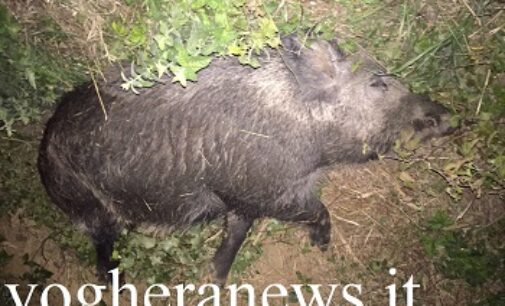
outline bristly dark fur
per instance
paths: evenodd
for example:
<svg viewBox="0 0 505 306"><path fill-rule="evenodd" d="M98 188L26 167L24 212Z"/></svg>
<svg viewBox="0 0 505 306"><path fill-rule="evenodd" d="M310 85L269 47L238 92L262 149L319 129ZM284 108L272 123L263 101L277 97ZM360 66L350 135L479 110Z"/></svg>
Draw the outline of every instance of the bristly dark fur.
<svg viewBox="0 0 505 306"><path fill-rule="evenodd" d="M215 257L216 281L223 283L236 253L254 219L268 217L304 223L309 226L312 241L323 248L330 240L330 223L328 211L313 194L314 185L324 167L336 163L364 162L388 149L401 130L412 127L430 136L442 135L449 129L446 110L433 102L410 93L399 83L391 78L372 75L365 69L353 70L350 61L327 42L317 41L310 48L302 47L293 36L282 40L286 50L276 51L272 50L259 69L242 66L234 58L219 58L199 74L199 81L184 88L177 84L160 84L137 95L119 89L116 69L108 74L114 76L98 85L108 117L106 121L94 85L86 84L67 94L48 123L40 149L39 168L43 182L53 201L77 224L91 236L97 248L99 272L103 274L117 264L109 261L113 242L122 227L160 227L168 229L179 229L223 216L228 218L227 235Z"/></svg>

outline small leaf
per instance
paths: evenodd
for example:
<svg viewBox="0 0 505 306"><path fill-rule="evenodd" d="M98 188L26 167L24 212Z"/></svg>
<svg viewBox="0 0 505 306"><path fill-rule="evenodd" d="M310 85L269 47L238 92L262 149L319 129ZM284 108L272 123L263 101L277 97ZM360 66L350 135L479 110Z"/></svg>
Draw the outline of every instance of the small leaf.
<svg viewBox="0 0 505 306"><path fill-rule="evenodd" d="M405 172L401 172L399 176L400 181L401 180L405 187L410 188L410 189L414 188L415 183L415 179L413 178L412 177L409 173Z"/></svg>
<svg viewBox="0 0 505 306"><path fill-rule="evenodd" d="M407 172L401 172L399 176L399 178L402 182L407 183L414 183L415 181L413 177Z"/></svg>
<svg viewBox="0 0 505 306"><path fill-rule="evenodd" d="M35 74L32 70L27 68L26 70L25 68L25 75L30 85L33 89L37 89L36 83L35 80Z"/></svg>
<svg viewBox="0 0 505 306"><path fill-rule="evenodd" d="M157 34L154 36L154 40L156 41L158 48L162 51L166 49L167 43L167 36L161 34Z"/></svg>
<svg viewBox="0 0 505 306"><path fill-rule="evenodd" d="M165 64L160 61L159 60L156 64L155 68L156 68L158 78L161 79L164 74L168 72L169 66L168 64Z"/></svg>
<svg viewBox="0 0 505 306"><path fill-rule="evenodd" d="M143 247L147 249L151 249L155 247L156 243L156 240L154 238L146 237L148 236L143 236L140 240L141 243Z"/></svg>
<svg viewBox="0 0 505 306"><path fill-rule="evenodd" d="M187 85L186 73L186 69L183 67L179 66L175 64L170 64L169 67L170 70L174 75L173 79L172 77L172 82L180 82L180 84L184 87L188 86Z"/></svg>
<svg viewBox="0 0 505 306"><path fill-rule="evenodd" d="M244 55L238 58L240 63L244 65L248 65L254 68L256 68L260 67L260 63L259 62L256 58L252 58L248 56Z"/></svg>
<svg viewBox="0 0 505 306"><path fill-rule="evenodd" d="M215 17L215 22L220 26L224 28L228 28L229 27L228 16L223 12L218 12L220 13L216 13L214 19Z"/></svg>
<svg viewBox="0 0 505 306"><path fill-rule="evenodd" d="M273 20L269 18L261 18L259 22L260 30L261 34L265 37L270 38L276 36L278 30Z"/></svg>
<svg viewBox="0 0 505 306"><path fill-rule="evenodd" d="M228 46L228 50L229 54L239 56L241 56L245 54L245 49L241 46L239 46L235 41L233 44Z"/></svg>

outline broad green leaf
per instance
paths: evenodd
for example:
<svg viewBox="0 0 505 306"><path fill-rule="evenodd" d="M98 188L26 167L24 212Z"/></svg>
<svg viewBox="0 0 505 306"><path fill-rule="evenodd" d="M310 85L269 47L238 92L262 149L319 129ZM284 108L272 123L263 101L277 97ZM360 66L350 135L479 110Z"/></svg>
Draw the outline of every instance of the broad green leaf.
<svg viewBox="0 0 505 306"><path fill-rule="evenodd" d="M195 9L199 9L205 6L207 2L206 0L195 0L191 2L192 8Z"/></svg>
<svg viewBox="0 0 505 306"><path fill-rule="evenodd" d="M228 46L228 53L233 55L240 56L244 55L246 52L246 50L242 47L244 46L239 46L236 42Z"/></svg>
<svg viewBox="0 0 505 306"><path fill-rule="evenodd" d="M156 64L156 66L157 76L160 80L164 74L168 72L169 66L168 64L163 63L160 61L159 60Z"/></svg>
<svg viewBox="0 0 505 306"><path fill-rule="evenodd" d="M278 30L275 24L272 19L268 18L261 18L259 22L260 30L261 33L264 37L268 38L276 36Z"/></svg>
<svg viewBox="0 0 505 306"><path fill-rule="evenodd" d="M216 22L220 27L227 28L229 27L228 16L223 12L218 12L220 13L216 13L215 18L214 16Z"/></svg>
<svg viewBox="0 0 505 306"><path fill-rule="evenodd" d="M256 58L252 57L252 58L246 55L243 55L238 58L240 63L244 65L248 65L254 68L258 68L260 65L259 61Z"/></svg>
<svg viewBox="0 0 505 306"><path fill-rule="evenodd" d="M186 68L180 66L172 63L169 66L170 71L174 74L174 77L172 78L172 82L180 82L180 84L184 87L188 86L187 85L186 70Z"/></svg>

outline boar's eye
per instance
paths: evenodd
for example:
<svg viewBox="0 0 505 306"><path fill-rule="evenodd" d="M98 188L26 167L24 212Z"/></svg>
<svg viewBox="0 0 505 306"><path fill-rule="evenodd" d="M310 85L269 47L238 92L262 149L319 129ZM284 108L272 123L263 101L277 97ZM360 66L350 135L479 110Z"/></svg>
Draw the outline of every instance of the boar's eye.
<svg viewBox="0 0 505 306"><path fill-rule="evenodd" d="M425 121L427 126L430 127L434 127L438 125L440 121L440 116L431 112L429 112L425 114L424 122Z"/></svg>
<svg viewBox="0 0 505 306"><path fill-rule="evenodd" d="M417 119L413 120L413 124L414 128L416 131L420 131L427 128L431 128L437 126L438 124L436 118L432 117L428 117L424 119Z"/></svg>
<svg viewBox="0 0 505 306"><path fill-rule="evenodd" d="M428 127L433 127L437 126L437 120L435 118L431 117L432 118L428 118L423 121L425 121L425 125Z"/></svg>
<svg viewBox="0 0 505 306"><path fill-rule="evenodd" d="M380 88L387 91L388 87L387 85L381 77L377 77L377 76L372 78L372 83L370 85L371 87L375 87Z"/></svg>

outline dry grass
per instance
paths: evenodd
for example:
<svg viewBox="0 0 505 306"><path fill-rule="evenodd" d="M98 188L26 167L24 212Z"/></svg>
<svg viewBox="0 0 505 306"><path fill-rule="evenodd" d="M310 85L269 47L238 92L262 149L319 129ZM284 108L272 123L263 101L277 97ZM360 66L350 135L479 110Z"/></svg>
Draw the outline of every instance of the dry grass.
<svg viewBox="0 0 505 306"><path fill-rule="evenodd" d="M113 18L120 18L127 20L133 19L134 12L131 8L115 0L76 0L60 1L50 0L44 1L22 0L6 0L5 4L16 19L22 26L27 41L63 57L71 57L84 58L86 62L95 63L99 68L104 61L112 61L116 59L109 53L107 42L108 38L106 29ZM57 31L59 35L63 35L66 39L58 40L48 38L46 31ZM49 28L47 22L53 23L57 26Z"/></svg>
<svg viewBox="0 0 505 306"><path fill-rule="evenodd" d="M258 261L236 280L243 283L251 283L259 290L272 283L291 284L306 282L325 284L340 283L358 283L363 285L362 301L367 305L387 305L388 299L384 287L394 282L399 286L407 281L410 274L421 287L415 294L421 305L459 305L489 291L496 292L502 284L492 284L486 288L471 288L465 281L446 279L433 265L425 253L419 239L424 220L440 209L448 211L458 227L463 229L478 225L485 227L505 216L505 206L497 197L487 196L477 199L467 194L460 203L453 203L443 191L443 181L440 176L420 168L402 169L402 165L394 161L378 161L362 165L340 166L328 174L328 180L322 189L322 199L332 215L332 244L328 252L322 254L318 249L310 247L306 232L302 228L290 226L288 232L268 238L263 242L263 254ZM47 17L55 22L63 34L69 37L65 42L46 45L62 56L78 55L96 62L110 60L104 28L110 18L120 16L127 21L134 14L129 8L113 0L91 1L82 0L52 1L5 0L6 4L23 26L27 39L37 44L46 44L39 32L40 21ZM74 292L82 284L95 281L92 267L82 267L72 250L65 250L46 238L50 232L42 226L19 218L16 214L1 218L0 233L8 239L3 244L9 253L17 254L1 276L9 275L18 277L26 272L20 256L25 253L33 260L55 273L49 281L63 283ZM421 8L420 16L427 19L434 26L440 22L439 11L444 11L444 17L456 15L455 1L437 1L437 7L428 3ZM312 11L324 13L331 11L335 18L346 14L341 7L319 1L303 1ZM440 144L425 149L421 160L436 163L438 158L451 157L451 150ZM414 189L408 186L399 178L406 172L415 182ZM343 36L352 35L343 23L337 31ZM394 266L398 272L395 277L388 275L387 270ZM409 30L399 27L399 34ZM483 36L493 34L491 29ZM496 18L503 12L498 10ZM475 40L482 36L475 34Z"/></svg>

